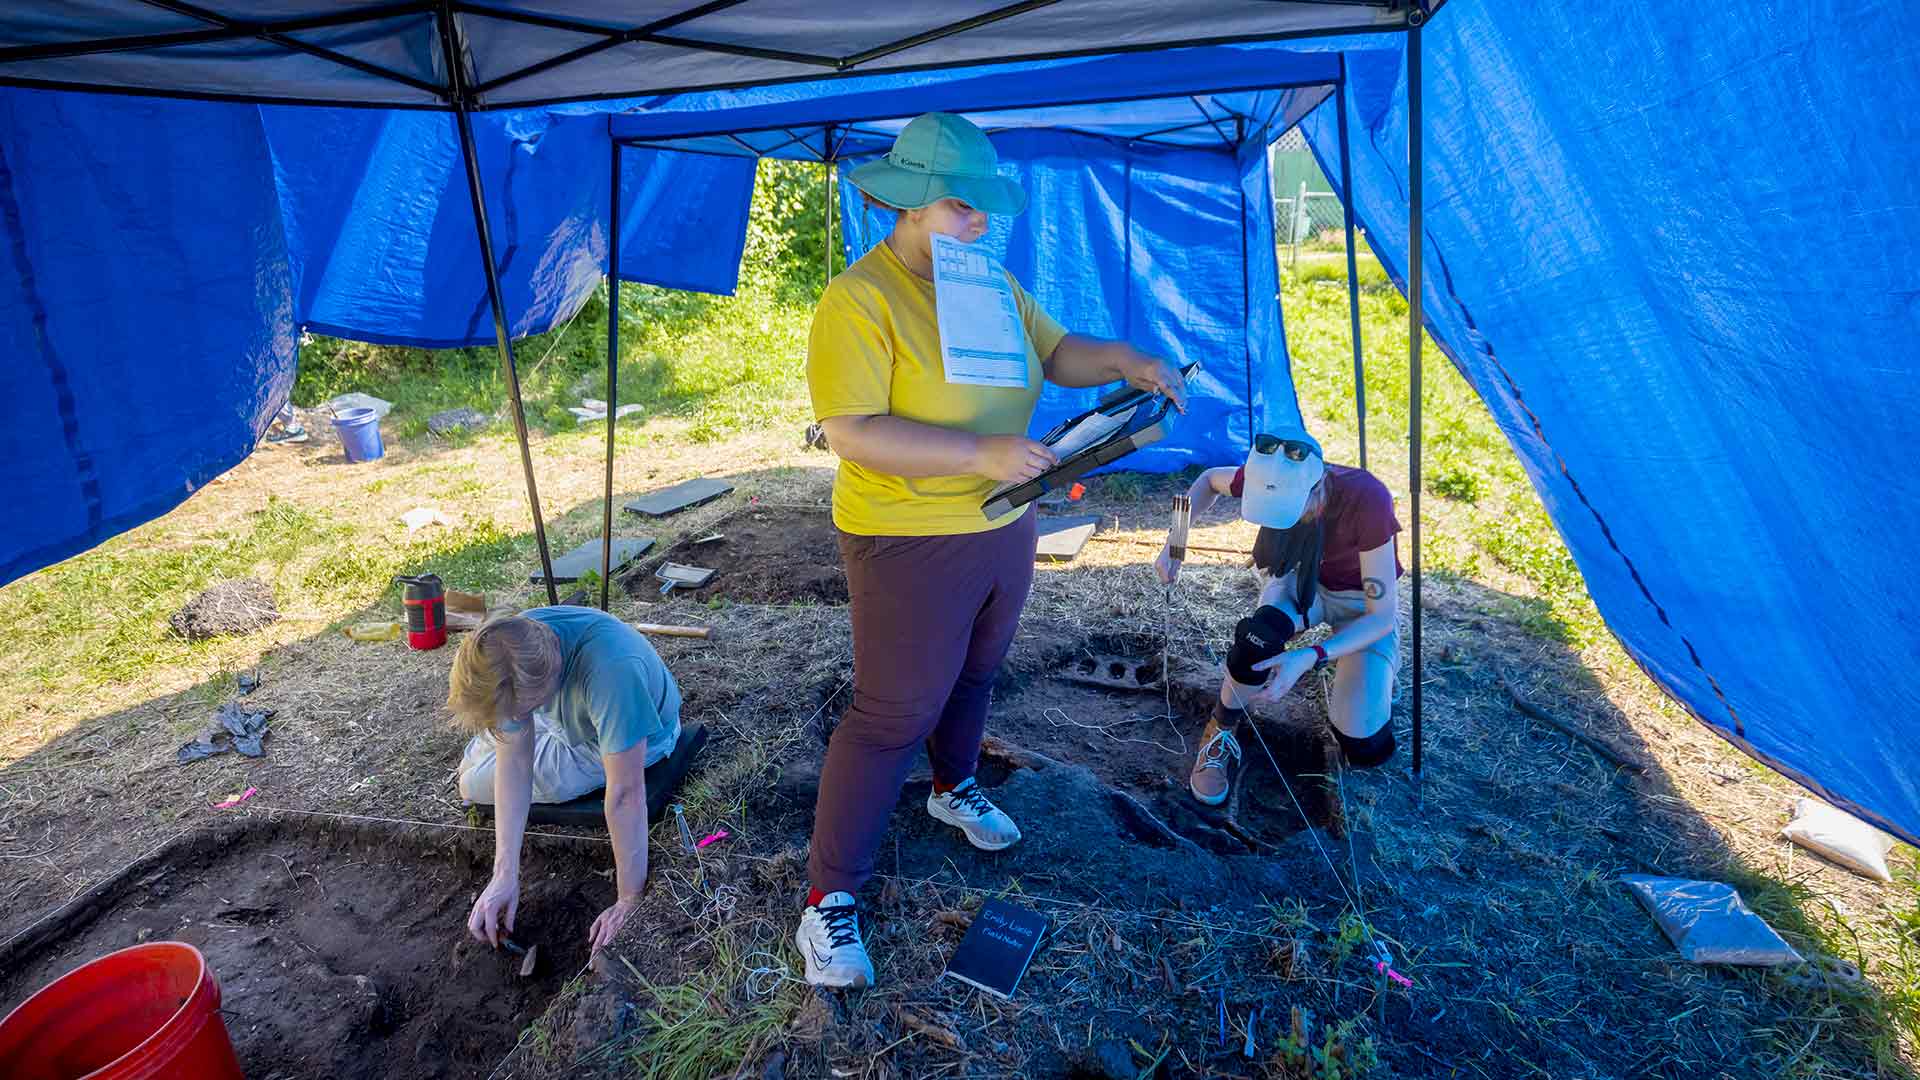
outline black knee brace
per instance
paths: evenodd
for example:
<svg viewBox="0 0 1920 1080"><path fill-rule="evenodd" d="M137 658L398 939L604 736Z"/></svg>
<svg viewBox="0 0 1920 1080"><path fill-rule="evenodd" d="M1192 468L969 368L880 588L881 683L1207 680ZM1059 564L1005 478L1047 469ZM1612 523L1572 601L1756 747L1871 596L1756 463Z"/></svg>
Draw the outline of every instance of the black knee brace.
<svg viewBox="0 0 1920 1080"><path fill-rule="evenodd" d="M1390 722L1372 735L1357 738L1349 736L1335 729L1334 733L1348 764L1356 768L1373 768L1385 763L1393 757L1397 746L1392 726Z"/></svg>
<svg viewBox="0 0 1920 1080"><path fill-rule="evenodd" d="M1290 616L1275 606L1267 605L1260 608L1251 616L1236 623L1234 641L1227 658L1227 669L1233 680L1244 685L1259 685L1265 683L1267 676L1265 672L1253 670L1253 664L1276 656L1283 650L1284 644L1299 632Z"/></svg>

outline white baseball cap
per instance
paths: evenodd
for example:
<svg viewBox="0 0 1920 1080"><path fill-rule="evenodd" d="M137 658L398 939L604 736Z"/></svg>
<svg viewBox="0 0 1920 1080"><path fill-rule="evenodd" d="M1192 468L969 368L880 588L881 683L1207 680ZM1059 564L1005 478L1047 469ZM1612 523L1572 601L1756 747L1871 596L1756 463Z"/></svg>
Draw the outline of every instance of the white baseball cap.
<svg viewBox="0 0 1920 1080"><path fill-rule="evenodd" d="M1286 530L1299 522L1312 491L1326 473L1321 446L1299 425L1290 425L1271 432L1256 435L1244 468L1241 509L1243 519L1259 526Z"/></svg>

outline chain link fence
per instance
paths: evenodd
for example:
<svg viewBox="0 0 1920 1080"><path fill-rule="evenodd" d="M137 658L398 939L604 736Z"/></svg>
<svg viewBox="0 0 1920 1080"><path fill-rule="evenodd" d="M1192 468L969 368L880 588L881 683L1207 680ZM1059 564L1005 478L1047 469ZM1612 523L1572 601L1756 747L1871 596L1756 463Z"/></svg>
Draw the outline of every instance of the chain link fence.
<svg viewBox="0 0 1920 1080"><path fill-rule="evenodd" d="M1307 191L1304 184L1290 196L1275 198L1275 239L1281 244L1294 245L1321 239L1336 245L1343 245L1344 213L1339 197L1332 193Z"/></svg>
<svg viewBox="0 0 1920 1080"><path fill-rule="evenodd" d="M1286 133L1271 147L1275 204L1274 217L1276 242L1290 247L1319 241L1343 244L1344 215L1341 203L1315 161L1300 129L1296 127Z"/></svg>

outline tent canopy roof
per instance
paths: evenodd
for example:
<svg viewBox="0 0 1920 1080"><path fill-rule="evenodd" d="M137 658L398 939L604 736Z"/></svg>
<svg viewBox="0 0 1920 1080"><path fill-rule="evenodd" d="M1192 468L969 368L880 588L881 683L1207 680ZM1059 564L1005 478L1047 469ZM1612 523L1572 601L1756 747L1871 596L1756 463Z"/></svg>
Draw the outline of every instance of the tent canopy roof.
<svg viewBox="0 0 1920 1080"><path fill-rule="evenodd" d="M961 113L989 132L1038 127L1171 146L1228 148L1265 144L1296 123L1329 95L1343 68L1340 53L1301 51L1271 44L1169 50L1151 55L1008 64L933 74L896 74L790 84L728 92L679 95L643 109L614 115L609 122L612 136L623 143L722 154L830 161L883 151L909 119L932 110Z"/></svg>
<svg viewBox="0 0 1920 1080"><path fill-rule="evenodd" d="M469 108L497 108L762 85L859 73L912 71L1310 36L1401 30L1424 15L1407 0L940 0L897 0L881 5L822 0L635 0L614 20L597 0L410 0L362 4L347 0L14 0L0 32L0 84L282 103L445 108L462 99ZM450 12L465 69L451 86L440 17Z"/></svg>

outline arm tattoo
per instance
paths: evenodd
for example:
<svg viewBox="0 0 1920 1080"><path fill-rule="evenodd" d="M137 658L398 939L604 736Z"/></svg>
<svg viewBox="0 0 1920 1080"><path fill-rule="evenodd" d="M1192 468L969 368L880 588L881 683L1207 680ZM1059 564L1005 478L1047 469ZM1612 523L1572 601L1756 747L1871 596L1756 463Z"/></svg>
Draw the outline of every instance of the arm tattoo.
<svg viewBox="0 0 1920 1080"><path fill-rule="evenodd" d="M1363 591L1368 600L1377 600L1383 597L1386 591L1386 583L1380 579L1371 577L1363 579Z"/></svg>

